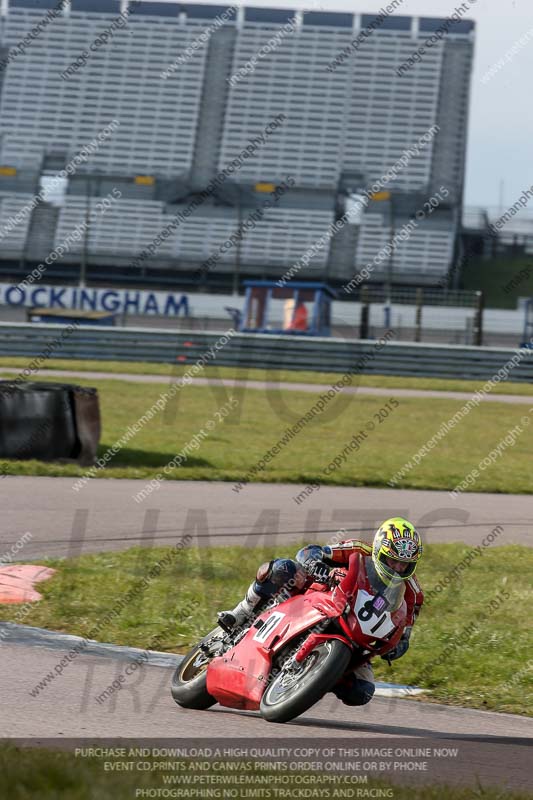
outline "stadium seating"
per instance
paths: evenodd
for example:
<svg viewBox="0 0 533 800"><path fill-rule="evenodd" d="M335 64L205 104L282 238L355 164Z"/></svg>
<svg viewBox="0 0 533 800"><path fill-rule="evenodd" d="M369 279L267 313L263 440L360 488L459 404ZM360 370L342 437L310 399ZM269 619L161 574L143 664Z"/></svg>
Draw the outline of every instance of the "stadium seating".
<svg viewBox="0 0 533 800"><path fill-rule="evenodd" d="M449 188L452 207L461 201L473 36L472 23L461 23L426 53L422 62L403 74L396 72L441 21L391 15L352 50L349 44L376 20L372 15L241 7L222 23L220 17L230 6L152 2L145 0L131 10L127 25L115 29L111 40L95 48L90 47L127 6L115 0L72 0L72 9L55 18L22 54L11 59L0 80L0 164L17 170L19 175L53 174L93 141L98 142L71 182L64 206L55 214L43 207L9 235L2 258L36 258L48 241L37 232L40 218L56 225L50 240L59 245L86 215L85 176L100 176L100 186L132 184L120 201L92 224L88 241L90 256L102 265L132 261L192 196L220 174L277 115L286 115L282 123L228 180L252 191L257 182L278 184L291 175L298 186L244 235L239 254L244 272L278 275L293 266L334 221L343 187L364 188L379 180L430 130L438 131L385 182L387 189L426 197L443 184ZM144 267L190 271L210 257L238 227L237 207L213 195L161 245ZM457 214L438 209L428 224L399 247L395 260L395 277L436 282L449 269L458 228ZM317 253L299 272L299 278L318 277L323 272L342 281L371 260L389 232L380 214L367 212L358 231L345 232ZM55 3L50 0L10 0L0 31L0 50L4 58ZM0 226L27 198L27 188L13 192L0 175ZM234 269L236 253L231 249L221 255L218 271ZM154 187L148 191L133 185L135 176L148 176ZM245 219L258 201L256 196L239 211ZM108 136L101 133L116 119L116 129ZM347 48L351 53L347 59L333 60ZM70 252L82 251L80 242Z"/></svg>
<svg viewBox="0 0 533 800"><path fill-rule="evenodd" d="M398 275L422 278L440 278L445 272L452 259L455 242L455 224L448 216L444 221L424 220L405 241L399 240L393 255L393 277L397 279ZM375 255L390 242L390 232L381 214L370 213L365 216L365 223L362 228L353 264L355 271L373 263ZM386 276L388 256L371 270L374 278L383 280ZM408 224L410 220L399 218L396 222L396 231L400 230L404 224Z"/></svg>
<svg viewBox="0 0 533 800"><path fill-rule="evenodd" d="M244 233L241 246L241 256L244 263L261 266L264 262L264 252L268 252L271 265L280 268L294 265L318 237L317 232L326 231L331 220L327 212L313 211L272 209L265 212L263 220L253 221ZM166 213L164 203L123 200L118 201L104 214L98 214L90 227L90 250L91 254L112 255L133 261L174 217ZM224 208L208 208L199 210L157 246L156 259L170 264L179 261L203 263L214 253L219 254L220 263L235 264L237 246L233 243L219 253L220 249L238 229L238 218L234 209ZM84 222L86 215L85 198L68 197L65 206L61 209L55 240L56 247L66 239L71 231ZM310 269L324 267L327 259L327 247L309 261ZM70 244L70 253L81 253L84 246L83 237ZM186 205L175 205L172 210L176 215L185 211ZM91 204L92 211L97 211L95 198Z"/></svg>
<svg viewBox="0 0 533 800"><path fill-rule="evenodd" d="M20 220L17 225L9 222L22 213L24 209L32 200L32 195L19 193L15 195L0 195L0 250L5 257L9 253L16 257L20 256L23 250L31 217L30 213L21 215Z"/></svg>

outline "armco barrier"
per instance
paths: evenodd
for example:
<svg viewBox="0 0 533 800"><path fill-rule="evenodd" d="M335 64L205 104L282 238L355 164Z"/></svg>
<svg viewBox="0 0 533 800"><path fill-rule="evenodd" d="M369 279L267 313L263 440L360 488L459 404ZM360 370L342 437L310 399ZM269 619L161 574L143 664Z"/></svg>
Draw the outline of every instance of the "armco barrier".
<svg viewBox="0 0 533 800"><path fill-rule="evenodd" d="M523 357L518 366L511 371L512 381L533 382L533 352L496 348L400 343L392 340L379 349L375 340L353 341L331 338L311 338L299 336L275 336L255 334L235 334L208 363L223 366L337 372L361 372L388 375L475 379L489 379L519 351ZM65 326L44 324L0 323L0 356L22 356L28 359L40 359L49 349L51 358L157 362L172 364L191 365L219 341L224 332L171 331L162 329L91 327L80 327L58 342ZM363 368L360 361L365 355Z"/></svg>

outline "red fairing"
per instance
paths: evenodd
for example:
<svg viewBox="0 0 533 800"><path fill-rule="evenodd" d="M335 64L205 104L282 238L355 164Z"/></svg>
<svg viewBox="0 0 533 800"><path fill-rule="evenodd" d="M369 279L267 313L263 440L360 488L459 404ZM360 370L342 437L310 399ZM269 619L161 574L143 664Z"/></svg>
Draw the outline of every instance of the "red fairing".
<svg viewBox="0 0 533 800"><path fill-rule="evenodd" d="M331 594L323 589L296 596L260 616L239 643L222 656L213 659L208 668L207 675L207 690L221 705L250 710L257 710L271 670L272 658L287 642L328 617L337 617L344 608L344 602L340 607L332 601Z"/></svg>
<svg viewBox="0 0 533 800"><path fill-rule="evenodd" d="M357 553L351 555L349 562L350 567L348 575L355 572L355 583L351 595L355 595L355 601L346 621L352 638L358 645L370 651L372 655L380 655L385 653L396 645L400 639L408 619L408 609L405 597L396 611L390 613L390 619L395 628L392 637L388 628L378 625L379 619L373 621L367 625L357 617L354 610L365 599L365 593L370 597L374 596L375 592L370 583L364 566L363 555ZM381 636L389 636L385 644L379 641Z"/></svg>
<svg viewBox="0 0 533 800"><path fill-rule="evenodd" d="M405 599L407 604L407 625L413 625L419 613L424 601L424 594L418 581L414 574L407 582L406 585Z"/></svg>
<svg viewBox="0 0 533 800"><path fill-rule="evenodd" d="M358 654L355 662L363 663L373 656L381 654L394 647L400 638L407 620L407 606L405 597L397 610L390 614L374 608L375 594L368 580L362 554L351 552L347 574L340 570L341 581L334 590L315 584L303 594L292 597L260 615L240 641L223 655L213 659L207 669L207 691L222 705L239 709L258 710L262 696L269 682L275 675L272 665L273 659L282 648L287 648L287 655L303 659L322 640L333 638L339 639ZM331 619L338 619L340 629L329 633L325 631ZM309 636L302 641L302 633Z"/></svg>
<svg viewBox="0 0 533 800"><path fill-rule="evenodd" d="M244 710L258 710L261 698L267 684L267 678L271 669L271 656L257 647L248 659L237 645L224 655L213 659L208 668L207 675L207 690L221 705Z"/></svg>
<svg viewBox="0 0 533 800"><path fill-rule="evenodd" d="M330 561L343 566L347 567L350 560L353 554L358 554L363 557L372 555L372 547L368 542L352 539L341 542L337 545L331 548L331 552ZM412 576L406 583L405 592L405 599L407 607L407 615L405 624L410 626L414 624L424 601L424 595L416 576Z"/></svg>
<svg viewBox="0 0 533 800"><path fill-rule="evenodd" d="M339 589L348 597L352 597L356 590L359 574L363 570L363 563L360 554L355 553L350 556L348 564L348 570L346 575L339 584Z"/></svg>

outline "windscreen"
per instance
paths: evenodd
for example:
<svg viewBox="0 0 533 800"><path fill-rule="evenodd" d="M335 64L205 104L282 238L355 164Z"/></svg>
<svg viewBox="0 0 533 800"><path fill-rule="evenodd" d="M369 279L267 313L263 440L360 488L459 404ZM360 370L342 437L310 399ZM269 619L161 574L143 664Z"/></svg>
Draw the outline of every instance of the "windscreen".
<svg viewBox="0 0 533 800"><path fill-rule="evenodd" d="M370 557L365 557L365 564L370 585L376 594L382 596L386 602L386 607L384 604L384 609L393 612L399 608L403 600L405 591L405 582L399 575L392 579L391 583L387 585L383 582L377 573L373 562Z"/></svg>

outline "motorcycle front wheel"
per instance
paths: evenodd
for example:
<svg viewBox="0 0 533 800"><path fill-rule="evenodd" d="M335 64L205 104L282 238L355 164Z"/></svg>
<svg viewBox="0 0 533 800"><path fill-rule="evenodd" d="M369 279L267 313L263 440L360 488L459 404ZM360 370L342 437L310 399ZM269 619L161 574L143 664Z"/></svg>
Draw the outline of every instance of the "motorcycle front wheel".
<svg viewBox="0 0 533 800"><path fill-rule="evenodd" d="M346 670L351 659L351 649L338 639L329 639L318 645L301 664L299 670L284 669L270 682L263 695L260 704L260 713L265 720L280 723L288 721L305 712L321 699L341 678Z"/></svg>
<svg viewBox="0 0 533 800"><path fill-rule="evenodd" d="M218 702L208 692L206 686L208 665L216 653L205 652L210 649L209 645L217 644L214 640L222 637L223 631L218 627L212 631L184 656L182 661L173 675L171 690L173 698L178 705L184 708L200 710L205 710Z"/></svg>

